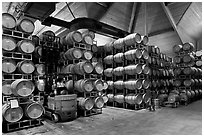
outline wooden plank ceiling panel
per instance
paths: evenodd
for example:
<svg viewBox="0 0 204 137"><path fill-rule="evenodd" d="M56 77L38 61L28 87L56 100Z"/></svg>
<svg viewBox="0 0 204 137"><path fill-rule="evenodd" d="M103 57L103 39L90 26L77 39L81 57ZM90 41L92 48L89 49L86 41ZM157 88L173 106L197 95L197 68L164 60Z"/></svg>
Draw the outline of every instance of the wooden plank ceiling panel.
<svg viewBox="0 0 204 137"><path fill-rule="evenodd" d="M197 39L199 38L202 32L202 3L200 2L193 2L190 6L188 10L187 9L186 13L183 17L178 25L178 27L179 27L188 35L192 38L196 40Z"/></svg>
<svg viewBox="0 0 204 137"><path fill-rule="evenodd" d="M128 3L124 2L117 2L113 4L107 12L101 19L100 21L116 27L125 31L128 31L129 24L131 16L132 9L133 3L131 2Z"/></svg>
<svg viewBox="0 0 204 137"><path fill-rule="evenodd" d="M169 5L168 6L169 9L173 17L176 24L178 23L184 13L191 3L189 2L175 2Z"/></svg>

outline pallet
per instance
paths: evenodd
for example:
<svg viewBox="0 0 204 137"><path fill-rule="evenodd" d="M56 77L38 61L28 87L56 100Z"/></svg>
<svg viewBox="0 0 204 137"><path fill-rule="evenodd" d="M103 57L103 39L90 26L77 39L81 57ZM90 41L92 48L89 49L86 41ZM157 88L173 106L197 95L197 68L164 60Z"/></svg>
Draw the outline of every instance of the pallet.
<svg viewBox="0 0 204 137"><path fill-rule="evenodd" d="M34 101L34 96L33 95L26 97L16 97L12 95L13 96L8 96L2 95L2 102L3 104L9 102L11 101L9 100L17 100L19 104L23 104L27 103L31 101Z"/></svg>
<svg viewBox="0 0 204 137"><path fill-rule="evenodd" d="M125 107L126 109L137 110L145 109L146 108L144 104L143 103L139 105L137 104L131 104L125 103Z"/></svg>
<svg viewBox="0 0 204 137"><path fill-rule="evenodd" d="M31 40L29 38L31 34L20 32L21 31L12 30L4 28L2 29L3 31L3 35L2 33L3 36L7 36L19 39L23 40L21 39L28 40L28 39Z"/></svg>
<svg viewBox="0 0 204 137"><path fill-rule="evenodd" d="M23 120L18 122L10 123L3 123L3 132L9 132L18 130L23 129L34 127L42 125L42 119L31 119L27 120Z"/></svg>
<svg viewBox="0 0 204 137"><path fill-rule="evenodd" d="M102 114L102 109L103 108L99 109L94 108L90 110L79 110L78 108L78 114L77 112L78 116L82 116L86 117L95 115Z"/></svg>
<svg viewBox="0 0 204 137"><path fill-rule="evenodd" d="M179 102L169 103L171 102L164 102L164 106L167 107L177 108L180 104Z"/></svg>
<svg viewBox="0 0 204 137"><path fill-rule="evenodd" d="M32 74L9 74L3 73L2 78L2 80L12 80L23 79L32 80Z"/></svg>
<svg viewBox="0 0 204 137"><path fill-rule="evenodd" d="M3 52L2 55L3 58L19 59L20 60L32 60L32 54L29 54L17 52Z"/></svg>
<svg viewBox="0 0 204 137"><path fill-rule="evenodd" d="M125 66L129 65L140 64L146 64L148 62L144 59L136 59L134 60L124 60L124 64Z"/></svg>

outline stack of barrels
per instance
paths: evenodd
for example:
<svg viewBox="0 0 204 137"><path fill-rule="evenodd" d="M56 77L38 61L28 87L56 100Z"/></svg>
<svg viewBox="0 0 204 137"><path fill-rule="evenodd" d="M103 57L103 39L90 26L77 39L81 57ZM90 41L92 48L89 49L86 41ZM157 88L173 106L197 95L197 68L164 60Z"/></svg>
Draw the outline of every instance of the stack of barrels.
<svg viewBox="0 0 204 137"><path fill-rule="evenodd" d="M159 47L151 45L151 46L148 47L148 49L150 56L149 61L149 65L152 71L151 75L152 87L152 103L160 101L158 102L160 102L159 106L160 105L164 104L162 103L168 100L164 97L168 96L169 91L171 91L173 86L173 80L174 74L172 69L173 63L172 58L161 52Z"/></svg>
<svg viewBox="0 0 204 137"><path fill-rule="evenodd" d="M33 22L30 20L25 18L17 21L13 16L7 13L3 13L2 16L3 23L2 21L3 30L2 45L3 55L2 66L3 76L2 89L3 105L2 110L3 122L7 123L11 123L25 120L26 119L37 119L42 116L44 112L44 108L40 103L33 101L30 97L32 98L35 87L34 83L32 82L32 75L36 68L32 60L32 55L35 49L35 44L29 39L25 39L24 35L31 35L33 32L35 27ZM23 35L16 35L13 32L12 35L8 35L3 31L9 31L21 33ZM16 54L17 52L19 56L13 56L9 57L4 55L12 55ZM14 75L19 75L22 79L17 79ZM12 76L9 80L5 77L9 75ZM26 55L31 57L31 58L24 58ZM31 76L27 79L23 76Z"/></svg>
<svg viewBox="0 0 204 137"><path fill-rule="evenodd" d="M175 90L178 91L173 94L178 94L178 95L180 98L180 102L185 102L183 103L187 104L193 101L197 100L201 98L202 80L202 72L201 65L199 62L199 57L203 56L202 55L202 52L200 51L193 52L195 51L195 48L193 44L191 43L185 43L182 45L176 45L173 47L173 51L177 54L176 55L174 58L174 63L176 64L174 70L175 77L176 77L173 82ZM173 96L172 94L168 96L170 97Z"/></svg>
<svg viewBox="0 0 204 137"><path fill-rule="evenodd" d="M92 60L94 51L95 52L97 52L97 46L93 44L93 39L95 38L95 34L91 31L86 31L82 33L79 32L81 31L74 31L69 33L64 37L62 38L61 43L62 45L69 47L63 52L61 52L61 57L64 61L64 64L61 70L61 73L74 75L73 76L73 80L70 80L66 81L66 86L68 90L72 89L76 92L77 96L77 100L78 104L79 112L84 111L84 112L93 110L94 109L100 109L104 106L104 102L107 102L106 96L102 94L102 92L106 87L107 89L107 84L103 79L102 81L103 68L103 64L100 62L96 60L94 61ZM75 45L82 43L86 46L83 47L77 46Z"/></svg>
<svg viewBox="0 0 204 137"><path fill-rule="evenodd" d="M151 96L149 89L151 85L151 82L149 78L151 71L148 65L149 54L148 54L147 50L148 36L142 36L138 33L134 33L130 34L123 38L120 38L112 42L108 43L103 46L103 51L105 52L105 56L103 60L105 68L104 71L104 76L108 84L107 95L109 99L109 104L117 107L122 106L125 108L130 108L127 106L142 106L145 102L147 105L150 100Z"/></svg>

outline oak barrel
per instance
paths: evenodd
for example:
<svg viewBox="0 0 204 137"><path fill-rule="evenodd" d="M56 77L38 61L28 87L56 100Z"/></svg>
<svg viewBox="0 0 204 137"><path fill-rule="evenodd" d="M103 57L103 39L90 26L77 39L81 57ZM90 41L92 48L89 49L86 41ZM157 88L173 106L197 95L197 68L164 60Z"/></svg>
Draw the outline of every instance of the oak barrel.
<svg viewBox="0 0 204 137"><path fill-rule="evenodd" d="M20 20L17 25L17 28L19 31L31 34L34 32L35 26L33 21L27 18L23 18L25 19Z"/></svg>
<svg viewBox="0 0 204 137"><path fill-rule="evenodd" d="M103 99L104 103L107 103L108 101L108 96L106 94L102 94L101 96Z"/></svg>
<svg viewBox="0 0 204 137"><path fill-rule="evenodd" d="M124 84L125 88L130 90L141 89L142 87L142 80L141 79L133 80L135 79L131 79L129 80L124 82Z"/></svg>
<svg viewBox="0 0 204 137"><path fill-rule="evenodd" d="M142 95L142 99L145 104L149 103L151 100L151 93L149 92L147 92Z"/></svg>
<svg viewBox="0 0 204 137"><path fill-rule="evenodd" d="M113 58L114 58L114 62L120 63L123 62L124 58L124 54L122 53L119 53L115 54Z"/></svg>
<svg viewBox="0 0 204 137"><path fill-rule="evenodd" d="M5 51L14 51L17 46L16 42L12 37L2 36L2 49Z"/></svg>
<svg viewBox="0 0 204 137"><path fill-rule="evenodd" d="M45 79L38 79L36 82L36 86L39 91L45 91L45 86L46 82Z"/></svg>
<svg viewBox="0 0 204 137"><path fill-rule="evenodd" d="M68 80L65 82L65 86L68 91L69 91L73 90L74 86L74 81L72 80Z"/></svg>
<svg viewBox="0 0 204 137"><path fill-rule="evenodd" d="M2 71L6 73L13 73L16 69L17 65L16 67L16 62L14 60L10 59L3 59L2 62Z"/></svg>
<svg viewBox="0 0 204 137"><path fill-rule="evenodd" d="M143 64L145 65L142 65L142 72L145 74L150 74L151 69L150 68L147 64Z"/></svg>
<svg viewBox="0 0 204 137"><path fill-rule="evenodd" d="M116 40L113 42L113 47L116 49L120 49L124 48L124 39L122 38L120 38Z"/></svg>
<svg viewBox="0 0 204 137"><path fill-rule="evenodd" d="M64 56L65 56L66 59L71 60L76 59L80 59L83 55L83 54L81 50L77 48L72 48L66 51Z"/></svg>
<svg viewBox="0 0 204 137"><path fill-rule="evenodd" d="M45 65L43 64L35 64L36 70L36 74L39 75L44 75L45 73Z"/></svg>
<svg viewBox="0 0 204 137"><path fill-rule="evenodd" d="M103 81L101 79L97 79L93 81L93 85L94 89L98 91L102 91L103 89Z"/></svg>
<svg viewBox="0 0 204 137"><path fill-rule="evenodd" d="M17 45L18 49L20 52L29 54L34 52L35 48L35 47L34 43L30 40L22 40L18 42Z"/></svg>
<svg viewBox="0 0 204 137"><path fill-rule="evenodd" d="M121 80L117 80L119 81L115 81L113 84L113 86L117 89L121 90L124 89L124 82Z"/></svg>
<svg viewBox="0 0 204 137"><path fill-rule="evenodd" d="M116 94L114 97L114 101L118 102L119 103L124 103L125 99L124 101L125 98L123 94Z"/></svg>
<svg viewBox="0 0 204 137"><path fill-rule="evenodd" d="M85 61L81 62L80 62L75 65L74 68L75 73L80 75L89 74L93 72L94 68L91 62Z"/></svg>
<svg viewBox="0 0 204 137"><path fill-rule="evenodd" d="M14 29L16 27L17 23L16 22L16 18L10 14L8 13L2 13L2 27L5 28L10 29Z"/></svg>
<svg viewBox="0 0 204 137"><path fill-rule="evenodd" d="M195 47L193 44L194 43L186 42L188 43L184 43L183 46L183 50L186 51L194 51Z"/></svg>
<svg viewBox="0 0 204 137"><path fill-rule="evenodd" d="M127 46L131 46L135 44L136 43L140 43L142 38L141 39L141 35L138 33L135 33L127 35L124 39L124 44Z"/></svg>
<svg viewBox="0 0 204 137"><path fill-rule="evenodd" d="M114 95L112 94L107 94L108 100L108 102L113 102L114 100Z"/></svg>
<svg viewBox="0 0 204 137"><path fill-rule="evenodd" d="M178 53L182 51L183 46L178 44L179 45L174 45L173 47L173 51L174 53Z"/></svg>
<svg viewBox="0 0 204 137"><path fill-rule="evenodd" d="M146 60L148 60L149 56L149 54L147 50L143 50L142 53L142 57Z"/></svg>
<svg viewBox="0 0 204 137"><path fill-rule="evenodd" d="M35 67L32 61L26 60L20 62L19 61L17 65L19 72L26 74L30 74L34 72L35 71Z"/></svg>
<svg viewBox="0 0 204 137"><path fill-rule="evenodd" d="M86 35L82 35L82 42L89 45L93 45L93 40L91 35L89 34L84 34Z"/></svg>
<svg viewBox="0 0 204 137"><path fill-rule="evenodd" d="M142 53L141 50L137 49L133 49L135 50L129 50L124 53L124 56L126 60L133 60L137 58L138 59L140 59L142 57Z"/></svg>
<svg viewBox="0 0 204 137"><path fill-rule="evenodd" d="M11 86L12 90L12 93L16 96L26 97L32 94L35 88L35 86L31 81L24 79L19 79L15 80L14 82L12 82Z"/></svg>
<svg viewBox="0 0 204 137"><path fill-rule="evenodd" d="M146 36L141 36L141 43L145 45L149 42L149 40L148 36L144 35Z"/></svg>
<svg viewBox="0 0 204 137"><path fill-rule="evenodd" d="M108 89L112 90L114 87L114 82L112 81L107 81L108 85Z"/></svg>
<svg viewBox="0 0 204 137"><path fill-rule="evenodd" d="M195 59L193 55L192 54L188 54L183 56L183 61L184 63L188 63L194 61Z"/></svg>
<svg viewBox="0 0 204 137"><path fill-rule="evenodd" d="M94 105L95 107L101 109L99 108L103 108L104 104L104 101L102 97L99 96L95 98L94 101Z"/></svg>
<svg viewBox="0 0 204 137"><path fill-rule="evenodd" d="M82 80L75 81L74 86L75 89L79 92L91 92L94 88L93 84L91 79L80 79Z"/></svg>
<svg viewBox="0 0 204 137"><path fill-rule="evenodd" d="M91 60L93 56L93 53L90 51L84 50L83 53L82 57L86 60Z"/></svg>
<svg viewBox="0 0 204 137"><path fill-rule="evenodd" d="M12 90L11 85L12 81L3 81L2 84L2 91L3 95L7 95L7 96L12 94Z"/></svg>
<svg viewBox="0 0 204 137"><path fill-rule="evenodd" d="M109 42L104 45L103 48L105 51L106 52L111 52L113 49L113 45L114 41L110 42Z"/></svg>
<svg viewBox="0 0 204 137"><path fill-rule="evenodd" d="M102 63L98 62L92 62L92 64L94 68L94 72L98 74L102 74L103 72L103 67Z"/></svg>
<svg viewBox="0 0 204 137"><path fill-rule="evenodd" d="M15 122L18 122L23 116L23 110L20 106L16 108L11 108L10 104L8 103L7 103L3 105L2 108L2 115L5 121L6 119L6 121L11 123Z"/></svg>
<svg viewBox="0 0 204 137"><path fill-rule="evenodd" d="M116 76L122 76L124 73L124 67L118 67L113 69L113 74Z"/></svg>
<svg viewBox="0 0 204 137"><path fill-rule="evenodd" d="M38 58L42 57L42 46L37 46L34 51L34 55L37 59Z"/></svg>
<svg viewBox="0 0 204 137"><path fill-rule="evenodd" d="M27 118L35 119L39 118L43 115L44 111L45 111L43 106L39 103L35 102L31 102L33 103L29 103L29 104L25 106L24 110L25 116L29 117Z"/></svg>
<svg viewBox="0 0 204 137"><path fill-rule="evenodd" d="M108 68L104 70L104 75L107 77L112 77L113 75L113 68Z"/></svg>
<svg viewBox="0 0 204 137"><path fill-rule="evenodd" d="M113 57L113 55L109 55L104 58L104 63L107 64L112 64L113 62L114 55Z"/></svg>
<svg viewBox="0 0 204 137"><path fill-rule="evenodd" d="M151 85L151 81L148 79L144 79L142 82L142 86L144 89L148 89Z"/></svg>
<svg viewBox="0 0 204 137"><path fill-rule="evenodd" d="M77 104L80 109L85 110L91 110L94 106L94 102L91 98L87 98L79 97L77 99Z"/></svg>

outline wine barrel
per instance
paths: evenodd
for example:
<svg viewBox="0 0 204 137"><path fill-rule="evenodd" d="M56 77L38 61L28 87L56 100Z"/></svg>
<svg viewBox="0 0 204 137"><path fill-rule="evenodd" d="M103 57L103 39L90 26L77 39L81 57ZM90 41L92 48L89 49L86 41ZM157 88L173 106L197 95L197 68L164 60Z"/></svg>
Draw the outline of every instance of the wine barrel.
<svg viewBox="0 0 204 137"><path fill-rule="evenodd" d="M148 92L147 92L142 95L142 99L145 104L149 103L151 100L151 95L150 91Z"/></svg>
<svg viewBox="0 0 204 137"><path fill-rule="evenodd" d="M155 80L152 80L152 85L155 89L157 86L157 84Z"/></svg>
<svg viewBox="0 0 204 137"><path fill-rule="evenodd" d="M168 100L168 94L160 94L159 93L158 98L160 101L160 105L161 105Z"/></svg>
<svg viewBox="0 0 204 137"><path fill-rule="evenodd" d="M79 92L91 92L94 88L94 86L91 79L83 79L76 81L74 84L74 88Z"/></svg>
<svg viewBox="0 0 204 137"><path fill-rule="evenodd" d="M136 79L138 80L129 80L124 82L124 86L125 88L130 90L141 89L142 87L142 80L140 79Z"/></svg>
<svg viewBox="0 0 204 137"><path fill-rule="evenodd" d="M144 89L148 89L151 85L151 81L148 79L144 79L142 82L142 86Z"/></svg>
<svg viewBox="0 0 204 137"><path fill-rule="evenodd" d="M174 80L173 83L173 85L177 87L181 86L181 84L182 84L180 80Z"/></svg>
<svg viewBox="0 0 204 137"><path fill-rule="evenodd" d="M17 25L15 17L8 13L2 13L2 27L5 28L10 29L14 29L16 26Z"/></svg>
<svg viewBox="0 0 204 137"><path fill-rule="evenodd" d="M133 60L137 58L138 59L140 59L142 57L142 53L141 50L137 49L133 49L135 50L130 50L125 52L124 55L125 59L128 60Z"/></svg>
<svg viewBox="0 0 204 137"><path fill-rule="evenodd" d="M196 61L196 65L197 67L201 67L202 66L202 62L203 61L200 60Z"/></svg>
<svg viewBox="0 0 204 137"><path fill-rule="evenodd" d="M119 81L115 81L113 84L114 88L121 90L124 89L124 82L121 80L117 80Z"/></svg>
<svg viewBox="0 0 204 137"><path fill-rule="evenodd" d="M136 104L136 95L132 94L129 94L124 97L126 98L124 98L126 103L131 104Z"/></svg>
<svg viewBox="0 0 204 137"><path fill-rule="evenodd" d="M145 74L149 74L151 70L149 66L147 64L143 64L145 65L142 65L142 72Z"/></svg>
<svg viewBox="0 0 204 137"><path fill-rule="evenodd" d="M124 70L125 74L130 75L141 74L143 70L142 67L142 65L138 64L134 65L129 65L125 67L124 66Z"/></svg>
<svg viewBox="0 0 204 137"><path fill-rule="evenodd" d="M93 40L91 35L87 34L83 35L82 36L82 42L89 45L93 45Z"/></svg>
<svg viewBox="0 0 204 137"><path fill-rule="evenodd" d="M74 81L72 80L67 80L65 84L65 86L68 91L72 91L74 87Z"/></svg>
<svg viewBox="0 0 204 137"><path fill-rule="evenodd" d="M75 65L74 68L75 73L80 75L89 74L93 72L93 68L94 69L92 64L90 63L92 62L84 61L82 62L80 62Z"/></svg>
<svg viewBox="0 0 204 137"><path fill-rule="evenodd" d="M160 53L160 48L156 46L155 47L155 53L159 55Z"/></svg>
<svg viewBox="0 0 204 137"><path fill-rule="evenodd" d="M18 122L23 116L23 110L20 106L15 108L11 108L10 104L8 103L7 103L3 105L2 108L2 115L5 121L12 123L14 122Z"/></svg>
<svg viewBox="0 0 204 137"><path fill-rule="evenodd" d="M195 98L198 98L199 96L199 91L198 90L194 90L195 94Z"/></svg>
<svg viewBox="0 0 204 137"><path fill-rule="evenodd" d="M36 79L36 83L35 81L37 89L40 91L45 91L45 86L46 82L45 79L38 79L37 81Z"/></svg>
<svg viewBox="0 0 204 137"><path fill-rule="evenodd" d="M196 73L197 69L194 67L187 67L183 69L183 73L186 75L192 75Z"/></svg>
<svg viewBox="0 0 204 137"><path fill-rule="evenodd" d="M83 110L91 110L94 106L94 101L90 98L88 98L78 97L77 100L78 107Z"/></svg>
<svg viewBox="0 0 204 137"><path fill-rule="evenodd" d="M44 75L45 73L45 65L43 64L35 64L36 70L36 74L39 75Z"/></svg>
<svg viewBox="0 0 204 137"><path fill-rule="evenodd" d="M19 31L31 34L34 32L35 26L33 21L27 18L26 18L22 19L22 20L18 22L17 27L17 28Z"/></svg>
<svg viewBox="0 0 204 137"><path fill-rule="evenodd" d="M96 108L100 108L99 109L104 107L104 102L103 98L99 96L100 97L96 97L94 100L94 105Z"/></svg>
<svg viewBox="0 0 204 137"><path fill-rule="evenodd" d="M108 68L104 70L104 75L107 77L112 77L113 75L113 68Z"/></svg>
<svg viewBox="0 0 204 137"><path fill-rule="evenodd" d="M141 43L145 45L149 42L149 40L148 36L144 35L146 36L141 36Z"/></svg>
<svg viewBox="0 0 204 137"><path fill-rule="evenodd" d="M41 58L42 56L42 46L39 46L35 48L34 52L34 56L37 58Z"/></svg>
<svg viewBox="0 0 204 137"><path fill-rule="evenodd" d="M118 67L113 69L113 74L116 76L122 76L124 73L124 67Z"/></svg>
<svg viewBox="0 0 204 137"><path fill-rule="evenodd" d="M64 66L61 71L63 73L68 73L75 74L74 67L75 69L75 65L74 64L71 64Z"/></svg>
<svg viewBox="0 0 204 137"><path fill-rule="evenodd" d="M12 90L12 93L16 96L26 97L32 94L35 88L35 86L31 81L24 79L19 79L15 80L14 82L12 82L11 86Z"/></svg>
<svg viewBox="0 0 204 137"><path fill-rule="evenodd" d="M2 91L3 95L11 96L10 95L12 94L12 90L11 85L12 81L3 81L2 84Z"/></svg>
<svg viewBox="0 0 204 137"><path fill-rule="evenodd" d="M94 44L91 46L91 50L93 53L97 53L98 52L98 48L96 44Z"/></svg>
<svg viewBox="0 0 204 137"><path fill-rule="evenodd" d="M152 64L152 57L149 57L148 60L147 60L149 64Z"/></svg>
<svg viewBox="0 0 204 137"><path fill-rule="evenodd" d="M202 57L202 51L200 50L201 51L196 51L195 53L196 57Z"/></svg>
<svg viewBox="0 0 204 137"><path fill-rule="evenodd" d="M104 103L107 103L109 98L108 97L106 94L102 94L101 96L103 99Z"/></svg>
<svg viewBox="0 0 204 137"><path fill-rule="evenodd" d="M180 100L180 96L177 94L169 94L168 98L168 102L171 103L179 102Z"/></svg>
<svg viewBox="0 0 204 137"><path fill-rule="evenodd" d="M136 43L140 43L142 38L141 39L141 35L138 33L135 33L127 35L124 39L124 44L127 46L131 46L135 44Z"/></svg>
<svg viewBox="0 0 204 137"><path fill-rule="evenodd" d="M184 63L188 63L194 61L195 59L193 55L191 54L192 55L188 54L183 56L183 61Z"/></svg>
<svg viewBox="0 0 204 137"><path fill-rule="evenodd" d="M149 54L147 50L143 50L142 53L142 57L146 60L148 60L149 56Z"/></svg>
<svg viewBox="0 0 204 137"><path fill-rule="evenodd" d="M173 59L174 63L178 64L181 63L181 57L179 56L175 56Z"/></svg>
<svg viewBox="0 0 204 137"><path fill-rule="evenodd" d="M195 47L192 43L188 42L186 43L184 43L183 46L183 50L186 51L194 51Z"/></svg>
<svg viewBox="0 0 204 137"><path fill-rule="evenodd" d="M26 60L20 62L19 61L17 65L19 72L26 74L30 74L34 72L35 71L35 67L32 61Z"/></svg>
<svg viewBox="0 0 204 137"><path fill-rule="evenodd" d="M113 55L109 55L104 58L104 63L107 64L112 64L113 62L114 55L113 57Z"/></svg>
<svg viewBox="0 0 204 137"><path fill-rule="evenodd" d="M112 94L107 94L108 100L108 102L113 102L114 100L114 95Z"/></svg>
<svg viewBox="0 0 204 137"><path fill-rule="evenodd" d="M93 81L93 85L94 89L98 91L102 91L103 89L103 81L101 79L97 79Z"/></svg>
<svg viewBox="0 0 204 137"><path fill-rule="evenodd" d="M82 54L82 57L86 60L91 60L93 56L93 53L90 51L84 50Z"/></svg>
<svg viewBox="0 0 204 137"><path fill-rule="evenodd" d="M181 90L183 91L180 91L180 100L183 101L188 101L189 100L189 96L188 96L186 91L185 90Z"/></svg>
<svg viewBox="0 0 204 137"><path fill-rule="evenodd" d="M49 30L47 31L45 31L39 36L41 40L42 39L43 41L50 42L54 42L55 40L55 33L53 31Z"/></svg>
<svg viewBox="0 0 204 137"><path fill-rule="evenodd" d="M124 46L124 39L122 38L120 38L116 40L113 42L113 47L116 49L122 49Z"/></svg>
<svg viewBox="0 0 204 137"><path fill-rule="evenodd" d="M108 89L108 85L107 81L103 80L103 89L106 90Z"/></svg>
<svg viewBox="0 0 204 137"><path fill-rule="evenodd" d="M119 103L124 103L125 99L124 101L125 98L123 94L116 94L114 97L114 101L118 102Z"/></svg>
<svg viewBox="0 0 204 137"><path fill-rule="evenodd" d="M17 46L16 42L12 37L2 36L2 47L3 51L14 51Z"/></svg>
<svg viewBox="0 0 204 137"><path fill-rule="evenodd" d="M123 62L124 58L123 56L125 55L122 53L118 53L116 54L115 54L113 58L114 58L114 62L119 63Z"/></svg>
<svg viewBox="0 0 204 137"><path fill-rule="evenodd" d="M20 52L29 54L34 52L35 48L35 47L34 43L30 40L22 40L17 43L18 51L20 51Z"/></svg>
<svg viewBox="0 0 204 137"><path fill-rule="evenodd" d="M108 89L112 90L114 87L114 82L112 81L107 81L108 85Z"/></svg>
<svg viewBox="0 0 204 137"><path fill-rule="evenodd" d="M173 71L176 76L181 74L182 70L181 68L175 68L174 71Z"/></svg>
<svg viewBox="0 0 204 137"><path fill-rule="evenodd" d="M5 73L13 73L16 69L16 62L14 60L10 59L3 59L2 62L2 71Z"/></svg>
<svg viewBox="0 0 204 137"><path fill-rule="evenodd" d="M103 67L102 63L98 62L92 62L92 64L94 68L94 72L98 74L102 74L103 72Z"/></svg>
<svg viewBox="0 0 204 137"><path fill-rule="evenodd" d="M24 109L25 116L29 117L27 118L35 119L39 118L43 115L44 111L45 111L43 106L40 104L36 102L32 102L27 105L26 106Z"/></svg>
<svg viewBox="0 0 204 137"><path fill-rule="evenodd" d="M195 99L195 91L193 90L189 91L191 92L191 95L192 99Z"/></svg>
<svg viewBox="0 0 204 137"><path fill-rule="evenodd" d="M82 39L82 34L78 31L73 31L69 33L68 33L64 39L64 42L62 42L66 45L73 45L74 43L78 43L82 42L83 38ZM85 42L86 42L88 38L89 41L89 37L87 36L88 37L84 37Z"/></svg>
<svg viewBox="0 0 204 137"><path fill-rule="evenodd" d="M187 87L193 86L195 83L193 79L187 79L185 80L184 80L183 84Z"/></svg>
<svg viewBox="0 0 204 137"><path fill-rule="evenodd" d="M174 53L178 53L182 51L183 47L184 46L177 44L179 45L174 45L173 47L173 51Z"/></svg>
<svg viewBox="0 0 204 137"><path fill-rule="evenodd" d="M92 31L89 30L84 32L83 31L82 36L88 34L90 35L92 39L95 39L95 33Z"/></svg>
<svg viewBox="0 0 204 137"><path fill-rule="evenodd" d="M65 56L66 59L71 60L76 59L80 59L81 58L83 54L81 50L77 48L72 48L66 51L64 56Z"/></svg>
<svg viewBox="0 0 204 137"><path fill-rule="evenodd" d="M113 43L115 42L111 41L113 42L109 42L104 45L103 48L105 51L106 52L111 52L113 49Z"/></svg>

